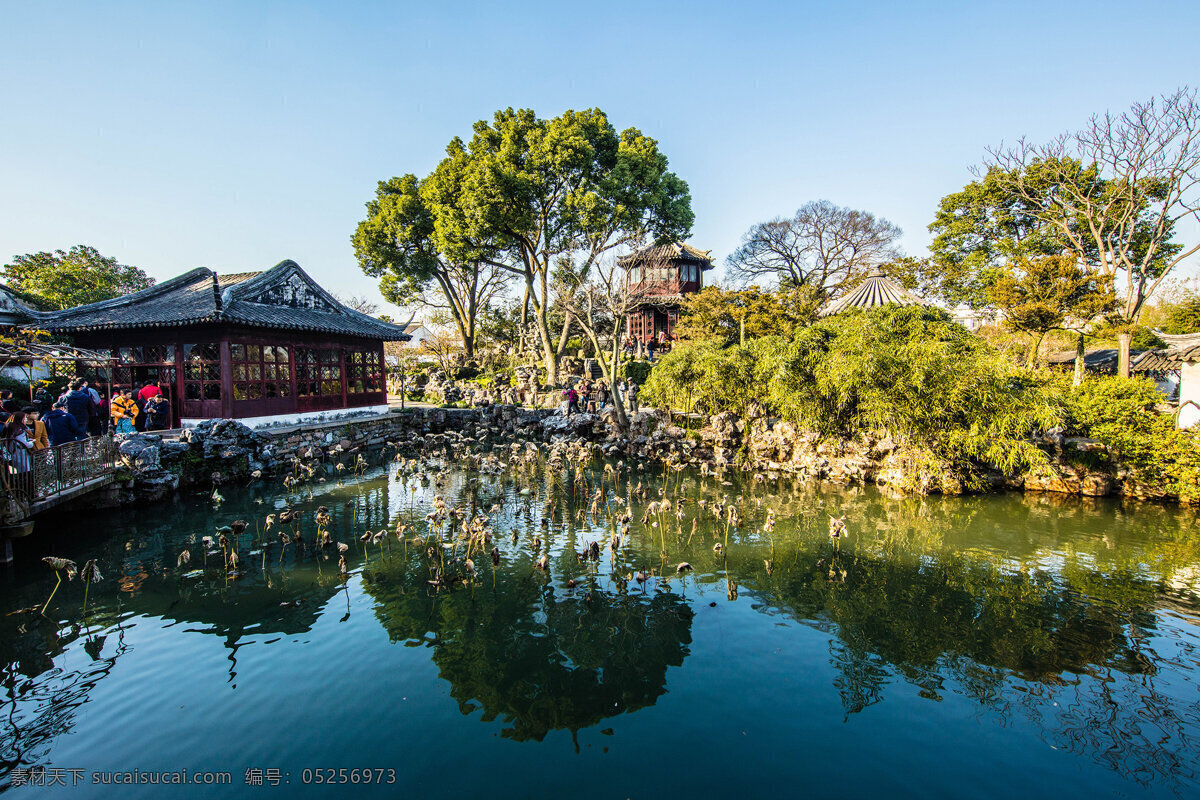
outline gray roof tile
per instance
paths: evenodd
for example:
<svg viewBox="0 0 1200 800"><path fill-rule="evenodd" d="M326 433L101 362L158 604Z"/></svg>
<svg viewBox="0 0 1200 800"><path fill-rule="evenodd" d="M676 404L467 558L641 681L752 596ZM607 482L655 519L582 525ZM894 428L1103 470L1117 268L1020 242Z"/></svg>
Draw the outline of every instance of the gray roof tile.
<svg viewBox="0 0 1200 800"><path fill-rule="evenodd" d="M113 299L56 312L34 312L32 322L24 327L61 333L153 327L173 327L202 323L232 323L263 328L293 330L402 341L410 339L403 326L384 322L346 307L316 283L294 261L286 260L264 272L218 275L207 268L199 268L139 292Z"/></svg>

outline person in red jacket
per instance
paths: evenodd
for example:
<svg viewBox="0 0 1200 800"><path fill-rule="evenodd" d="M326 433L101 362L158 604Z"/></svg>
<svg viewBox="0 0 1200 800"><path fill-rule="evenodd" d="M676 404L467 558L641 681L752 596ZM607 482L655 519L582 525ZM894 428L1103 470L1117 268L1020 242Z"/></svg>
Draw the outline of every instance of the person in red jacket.
<svg viewBox="0 0 1200 800"><path fill-rule="evenodd" d="M137 431L145 431L147 422L147 416L144 411L147 401L151 398L159 395L161 391L156 383L148 382L137 393L134 399L138 409L137 414L134 420L134 424Z"/></svg>

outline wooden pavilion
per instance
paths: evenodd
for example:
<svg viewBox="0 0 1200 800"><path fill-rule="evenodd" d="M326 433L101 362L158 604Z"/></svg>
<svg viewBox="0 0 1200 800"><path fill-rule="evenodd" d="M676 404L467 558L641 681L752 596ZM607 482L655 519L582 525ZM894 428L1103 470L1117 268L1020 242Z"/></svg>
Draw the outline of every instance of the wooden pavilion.
<svg viewBox="0 0 1200 800"><path fill-rule="evenodd" d="M662 332L670 339L674 337L674 330L687 295L700 291L703 286L703 273L714 268L709 251L701 251L684 243L674 242L642 249L621 259L619 263L627 270L631 293L638 297L638 305L628 316L628 331L642 343Z"/></svg>
<svg viewBox="0 0 1200 800"><path fill-rule="evenodd" d="M407 341L405 326L387 323L348 308L312 280L294 261L286 260L267 271L221 275L202 267L127 296L55 312L36 312L26 327L72 336L76 344L112 357L111 375L92 375L103 382L136 389L156 382L170 398L174 425L190 425L209 418L234 418L253 423L300 421L307 415L344 409L387 409L383 341Z"/></svg>

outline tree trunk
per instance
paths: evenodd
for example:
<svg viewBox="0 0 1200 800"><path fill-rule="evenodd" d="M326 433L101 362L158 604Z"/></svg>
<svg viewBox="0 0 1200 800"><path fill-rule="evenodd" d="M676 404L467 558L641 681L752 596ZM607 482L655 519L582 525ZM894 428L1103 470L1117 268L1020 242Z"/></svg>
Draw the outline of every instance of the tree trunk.
<svg viewBox="0 0 1200 800"><path fill-rule="evenodd" d="M1028 355L1026 365L1027 368L1033 368L1036 363L1041 344L1045 336L1045 332L1031 333L1032 341L1031 349Z"/></svg>
<svg viewBox="0 0 1200 800"><path fill-rule="evenodd" d="M1076 354L1074 366L1073 386L1079 387L1082 383L1085 370L1085 338L1083 333L1077 333L1077 340Z"/></svg>
<svg viewBox="0 0 1200 800"><path fill-rule="evenodd" d="M614 330L612 351L608 354L608 362L606 366L601 359L601 365L612 396L617 427L622 434L627 433L629 429L629 421L624 399L617 387L616 375L620 357L620 332L621 326L619 321ZM599 339L593 336L594 346L599 347Z"/></svg>
<svg viewBox="0 0 1200 800"><path fill-rule="evenodd" d="M1130 349L1132 337L1132 332L1122 332L1117 334L1118 344L1118 363L1117 374L1119 377L1126 378L1130 377Z"/></svg>
<svg viewBox="0 0 1200 800"><path fill-rule="evenodd" d="M545 303L535 303L535 318L539 336L542 346L544 362L547 372L547 383L552 386L557 384L558 378L557 365L557 355L550 338L547 317L547 307Z"/></svg>

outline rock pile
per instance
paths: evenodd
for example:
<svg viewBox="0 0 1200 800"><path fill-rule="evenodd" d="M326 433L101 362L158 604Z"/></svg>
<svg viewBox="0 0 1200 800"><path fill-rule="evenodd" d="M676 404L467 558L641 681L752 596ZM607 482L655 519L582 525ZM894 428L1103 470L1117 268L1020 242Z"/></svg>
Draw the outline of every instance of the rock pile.
<svg viewBox="0 0 1200 800"><path fill-rule="evenodd" d="M116 498L116 504L157 500L184 487L211 483L213 473L219 473L223 479L245 479L256 473L260 476L273 470L276 465L273 442L268 434L252 430L236 420L209 420L183 432L177 440L164 440L161 435L150 433L121 434L116 437L121 461L131 476L119 488L129 495Z"/></svg>

